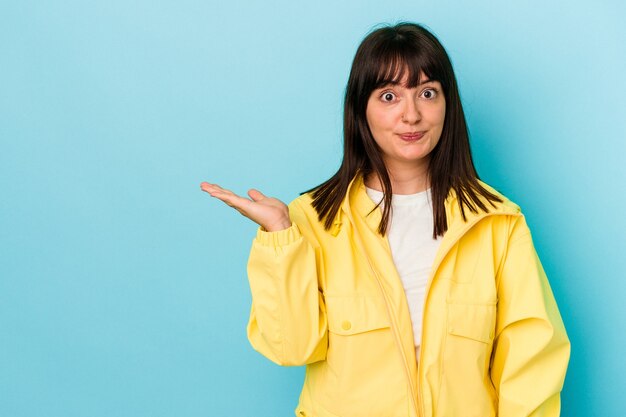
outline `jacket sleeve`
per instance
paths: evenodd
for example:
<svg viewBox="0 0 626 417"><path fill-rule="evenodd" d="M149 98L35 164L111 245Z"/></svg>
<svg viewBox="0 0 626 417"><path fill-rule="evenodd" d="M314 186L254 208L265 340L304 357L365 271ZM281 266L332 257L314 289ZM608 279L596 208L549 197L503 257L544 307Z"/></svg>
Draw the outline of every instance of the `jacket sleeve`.
<svg viewBox="0 0 626 417"><path fill-rule="evenodd" d="M550 286L533 244L530 232L522 215L513 226L507 250L502 262L497 282L498 302L494 346L492 355L491 378L498 395L498 415L504 417L556 417L560 415L560 393L562 389L570 355L570 343Z"/></svg>
<svg viewBox="0 0 626 417"><path fill-rule="evenodd" d="M296 199L289 206L292 225L287 229L275 232L268 232L259 228L253 242L249 258L247 271L252 297L252 306L247 330L248 338L253 348L277 364L287 366L303 365L325 359L328 339L326 312L324 301L318 283L318 276L320 269L319 250L313 242L303 236L299 224L304 227L307 220Z"/></svg>

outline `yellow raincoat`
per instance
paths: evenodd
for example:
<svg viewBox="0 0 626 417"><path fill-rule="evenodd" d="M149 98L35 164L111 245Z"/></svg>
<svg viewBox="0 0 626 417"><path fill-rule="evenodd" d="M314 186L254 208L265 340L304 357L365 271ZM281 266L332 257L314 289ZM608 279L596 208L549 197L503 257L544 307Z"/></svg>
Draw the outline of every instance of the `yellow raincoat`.
<svg viewBox="0 0 626 417"><path fill-rule="evenodd" d="M518 206L507 200L488 213L473 214L466 209L467 221L463 221L453 191L445 202L448 227L436 256L426 289L420 357L416 359L410 314L403 286L395 268L387 238L376 233L382 212L379 208L367 215L375 206L366 193L362 178L359 174L353 181L332 229L327 232L318 220L309 194L302 195L289 204L292 227L278 232L258 231L250 253L248 272L253 302L248 327L248 337L253 347L275 363L282 365L306 365L306 375L296 415L312 417L514 417L530 416L553 417L560 415L560 395L570 355L570 344L552 292L533 245L530 232Z"/></svg>

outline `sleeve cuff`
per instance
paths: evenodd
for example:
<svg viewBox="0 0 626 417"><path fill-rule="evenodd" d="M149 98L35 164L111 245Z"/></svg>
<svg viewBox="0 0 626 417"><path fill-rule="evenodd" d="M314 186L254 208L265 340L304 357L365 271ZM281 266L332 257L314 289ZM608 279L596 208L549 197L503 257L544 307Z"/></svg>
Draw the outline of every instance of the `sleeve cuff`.
<svg viewBox="0 0 626 417"><path fill-rule="evenodd" d="M279 247L280 246L285 246L295 242L302 236L298 227L293 221L289 228L273 232L264 231L261 227L258 228L256 237L256 241L262 245L267 246Z"/></svg>

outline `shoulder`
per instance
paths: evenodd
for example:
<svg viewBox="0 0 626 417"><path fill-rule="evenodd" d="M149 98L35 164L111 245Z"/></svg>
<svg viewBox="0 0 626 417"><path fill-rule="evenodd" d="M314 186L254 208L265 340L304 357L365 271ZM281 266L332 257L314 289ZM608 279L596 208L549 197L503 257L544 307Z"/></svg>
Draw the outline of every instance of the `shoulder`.
<svg viewBox="0 0 626 417"><path fill-rule="evenodd" d="M509 212L512 214L521 214L521 207L516 203L509 198L498 190L489 184L483 181L479 180L479 184L485 189L498 197L503 201L499 202L493 202L496 210L505 212ZM489 203L488 206L492 206Z"/></svg>
<svg viewBox="0 0 626 417"><path fill-rule="evenodd" d="M291 221L296 224L304 237L316 246L324 246L326 241L332 234L329 230L325 229L323 222L319 220L319 216L313 204L313 198L310 191L299 196L288 204Z"/></svg>
<svg viewBox="0 0 626 417"><path fill-rule="evenodd" d="M311 193L304 193L291 201L288 206L290 210L300 211L303 212L308 213L312 211L315 212L315 210L312 204L313 200Z"/></svg>
<svg viewBox="0 0 626 417"><path fill-rule="evenodd" d="M317 212L313 206L313 199L310 193L304 193L293 200L288 204L291 219L301 227L306 227L308 228L315 227L319 224Z"/></svg>
<svg viewBox="0 0 626 417"><path fill-rule="evenodd" d="M475 232L469 236L492 235L504 240L509 239L515 230L520 228L516 226L525 225L524 216L519 205L514 202L501 192L491 185L479 180L478 187L474 186L474 198L465 195L462 212L460 202L455 191L451 190L445 203L448 226L447 234L454 236L465 233L468 229L468 223ZM492 194L491 199L482 194ZM476 199L482 204L478 205Z"/></svg>
<svg viewBox="0 0 626 417"><path fill-rule="evenodd" d="M444 202L449 228L455 226L462 227L466 223L477 219L481 219L488 215L496 214L509 216L496 216L499 217L518 217L522 214L519 206L494 187L482 181L478 180L478 184L473 186L472 197L466 193L461 200L454 189L450 189L448 196ZM482 194L492 194L491 199Z"/></svg>
<svg viewBox="0 0 626 417"><path fill-rule="evenodd" d="M529 228L524 214L520 206L492 186L482 181L478 181L481 185L490 192L502 199L502 202L496 202L494 211L504 214L509 214L509 216L497 216L493 219L495 224L502 224L506 225L507 233L509 239L515 239L523 237L531 238L531 232Z"/></svg>

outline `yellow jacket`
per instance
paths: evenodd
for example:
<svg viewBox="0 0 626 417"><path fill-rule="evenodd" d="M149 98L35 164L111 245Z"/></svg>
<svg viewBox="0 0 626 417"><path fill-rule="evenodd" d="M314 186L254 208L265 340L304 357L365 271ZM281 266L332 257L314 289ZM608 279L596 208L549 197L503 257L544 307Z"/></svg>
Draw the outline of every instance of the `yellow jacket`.
<svg viewBox="0 0 626 417"><path fill-rule="evenodd" d="M250 253L248 273L253 302L248 327L248 337L253 347L275 363L282 365L306 365L306 375L296 415L312 417L514 417L531 416L551 417L560 415L560 395L570 355L570 344L552 292L533 245L530 232L518 206L506 199L488 213L473 214L466 209L467 221L462 220L454 192L445 200L448 228L436 256L426 290L420 358L416 358L411 320L403 287L394 265L387 238L376 233L382 212L378 209L368 215L375 205L366 194L362 176L356 176L330 232L324 229L311 205L311 195L302 195L289 204L292 227L278 232L258 231Z"/></svg>

